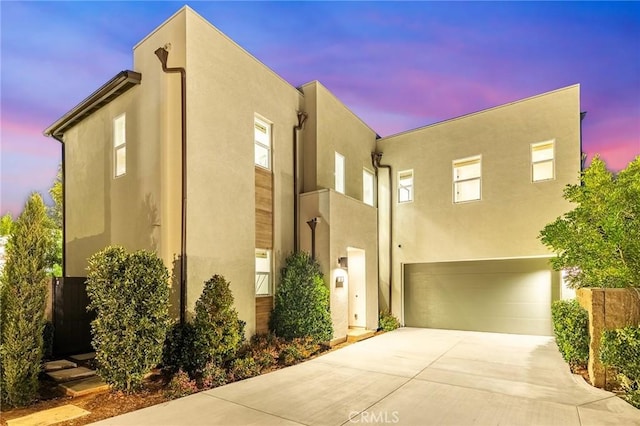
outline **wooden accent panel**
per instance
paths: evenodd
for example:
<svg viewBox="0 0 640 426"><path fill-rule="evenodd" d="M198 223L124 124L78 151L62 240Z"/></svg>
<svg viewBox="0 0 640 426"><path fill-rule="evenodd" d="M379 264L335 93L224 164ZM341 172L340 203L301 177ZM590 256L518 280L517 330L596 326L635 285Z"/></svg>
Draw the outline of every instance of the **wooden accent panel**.
<svg viewBox="0 0 640 426"><path fill-rule="evenodd" d="M256 166L255 171L255 219L256 235L255 246L258 248L273 249L273 177L272 172Z"/></svg>
<svg viewBox="0 0 640 426"><path fill-rule="evenodd" d="M261 334L269 332L269 323L270 315L273 305L273 296L264 296L262 297L257 297L255 309L256 313L256 334Z"/></svg>

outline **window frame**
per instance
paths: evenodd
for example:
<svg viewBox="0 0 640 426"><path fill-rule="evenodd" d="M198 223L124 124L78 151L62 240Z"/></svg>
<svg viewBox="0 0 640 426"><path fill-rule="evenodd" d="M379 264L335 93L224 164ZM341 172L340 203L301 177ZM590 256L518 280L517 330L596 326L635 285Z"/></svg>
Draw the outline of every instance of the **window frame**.
<svg viewBox="0 0 640 426"><path fill-rule="evenodd" d="M268 249L256 248L254 254L255 273L254 278L254 291L255 297L266 297L273 296L274 292L273 285L273 261L272 250ZM269 271L259 270L258 265L258 258L259 252L265 252ZM263 277L267 276L267 293L258 293L258 276Z"/></svg>
<svg viewBox="0 0 640 426"><path fill-rule="evenodd" d="M114 179L124 176L127 172L126 149L127 142L126 139L126 113L122 113L113 118L112 128L113 156L113 173ZM123 169L119 169L121 165Z"/></svg>
<svg viewBox="0 0 640 426"><path fill-rule="evenodd" d="M345 157L341 154L335 150L334 161L334 190L339 193L345 194L346 184L346 161ZM342 166L339 174L338 166L339 160L340 160Z"/></svg>
<svg viewBox="0 0 640 426"><path fill-rule="evenodd" d="M373 207L375 204L375 174L371 171L366 168L363 168L363 193L362 197L363 203ZM367 182L370 177L371 186L369 191L367 191ZM370 194L370 201L368 201L367 196L367 192L371 193Z"/></svg>
<svg viewBox="0 0 640 426"><path fill-rule="evenodd" d="M262 168L266 170L272 170L272 149L273 145L272 128L272 123L264 118L258 115L254 115L254 165ZM262 164L257 161L256 149L259 148L266 150L267 154L267 164L266 166ZM259 131L258 126L264 127L268 145L266 145L261 141L257 137L255 132Z"/></svg>
<svg viewBox="0 0 640 426"><path fill-rule="evenodd" d="M452 199L454 204L458 204L478 201L482 201L482 155L476 155L457 159L452 161ZM458 199L459 192L458 189L458 185L478 181L478 198L472 198ZM467 177L461 177L455 172L462 167L475 165L476 163L478 166L478 174Z"/></svg>
<svg viewBox="0 0 640 426"><path fill-rule="evenodd" d="M555 164L556 156L556 146L555 139L551 139L543 142L531 143L530 146L530 155L531 165L530 170L532 183L551 181L556 179L556 168ZM551 164L551 177L540 178L536 179L536 167L543 164ZM536 150L541 151L549 145L551 149L551 157L538 160L534 160L534 153Z"/></svg>
<svg viewBox="0 0 640 426"><path fill-rule="evenodd" d="M415 180L414 169L406 169L398 172L397 177L398 181L397 188L397 200L398 204L402 204L409 203L413 202L415 197ZM407 176L410 176L411 181L410 185L403 185L400 183L404 180L407 180ZM401 196L402 190L406 190L408 193L408 198L404 200Z"/></svg>

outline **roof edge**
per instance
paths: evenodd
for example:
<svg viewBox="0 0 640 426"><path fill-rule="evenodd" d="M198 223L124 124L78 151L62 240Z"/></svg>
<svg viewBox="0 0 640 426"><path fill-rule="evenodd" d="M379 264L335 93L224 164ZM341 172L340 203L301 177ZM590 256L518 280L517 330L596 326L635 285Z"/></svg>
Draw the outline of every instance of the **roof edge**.
<svg viewBox="0 0 640 426"><path fill-rule="evenodd" d="M135 85L140 84L142 77L140 73L129 70L125 70L120 72L108 81L56 121L43 131L45 136L52 137L60 141L63 135L65 130L108 103Z"/></svg>

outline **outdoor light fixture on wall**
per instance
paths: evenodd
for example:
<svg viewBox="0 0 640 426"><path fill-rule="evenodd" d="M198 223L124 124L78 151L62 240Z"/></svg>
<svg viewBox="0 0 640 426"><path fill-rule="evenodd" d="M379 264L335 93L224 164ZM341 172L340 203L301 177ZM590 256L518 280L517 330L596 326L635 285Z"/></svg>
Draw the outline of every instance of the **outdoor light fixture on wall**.
<svg viewBox="0 0 640 426"><path fill-rule="evenodd" d="M339 257L338 260L338 264L341 268L346 269L348 268L348 258L346 257Z"/></svg>

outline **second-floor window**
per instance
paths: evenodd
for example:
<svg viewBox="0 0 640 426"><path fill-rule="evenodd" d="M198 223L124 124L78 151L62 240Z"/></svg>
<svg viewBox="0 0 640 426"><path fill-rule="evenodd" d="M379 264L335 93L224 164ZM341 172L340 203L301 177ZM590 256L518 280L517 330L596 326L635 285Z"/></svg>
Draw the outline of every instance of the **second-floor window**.
<svg viewBox="0 0 640 426"><path fill-rule="evenodd" d="M374 174L370 171L366 169L363 169L363 202L373 207L374 203L374 182L375 184Z"/></svg>
<svg viewBox="0 0 640 426"><path fill-rule="evenodd" d="M404 203L413 201L414 193L414 183L413 170L407 170L398 172L398 203Z"/></svg>
<svg viewBox="0 0 640 426"><path fill-rule="evenodd" d="M531 157L532 181L535 182L555 179L554 140L546 142L531 144Z"/></svg>
<svg viewBox="0 0 640 426"><path fill-rule="evenodd" d="M453 161L453 197L455 203L479 200L481 199L481 156L475 156Z"/></svg>
<svg viewBox="0 0 640 426"><path fill-rule="evenodd" d="M271 125L265 121L256 117L254 120L254 131L255 153L255 164L266 169L271 169Z"/></svg>
<svg viewBox="0 0 640 426"><path fill-rule="evenodd" d="M126 173L126 114L122 114L113 120L113 135L114 157L114 177L120 177Z"/></svg>
<svg viewBox="0 0 640 426"><path fill-rule="evenodd" d="M335 191L339 192L343 194L345 193L345 160L344 156L335 151L335 168L334 172L335 176Z"/></svg>

